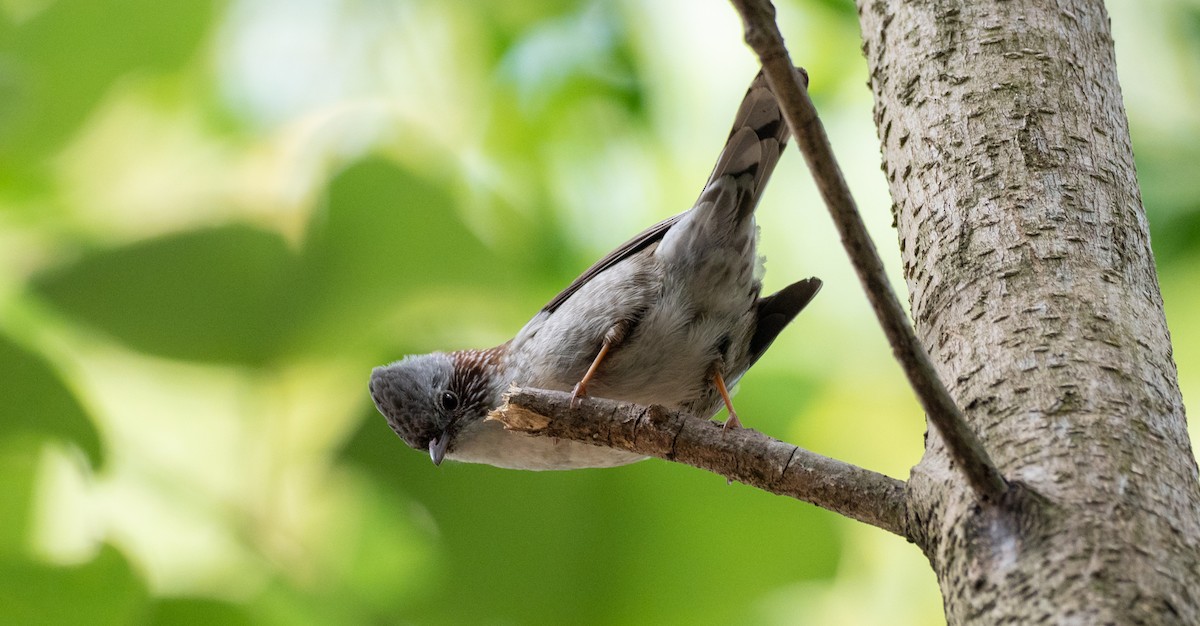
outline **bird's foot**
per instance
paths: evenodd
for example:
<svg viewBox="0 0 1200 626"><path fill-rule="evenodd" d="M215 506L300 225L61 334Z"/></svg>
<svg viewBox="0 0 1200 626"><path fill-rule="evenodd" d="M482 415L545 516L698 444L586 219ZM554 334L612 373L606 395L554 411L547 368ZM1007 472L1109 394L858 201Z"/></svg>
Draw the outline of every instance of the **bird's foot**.
<svg viewBox="0 0 1200 626"><path fill-rule="evenodd" d="M586 389L587 387L587 381L585 379L576 384L573 389L570 398L570 407L574 409L578 407L581 399L587 395Z"/></svg>

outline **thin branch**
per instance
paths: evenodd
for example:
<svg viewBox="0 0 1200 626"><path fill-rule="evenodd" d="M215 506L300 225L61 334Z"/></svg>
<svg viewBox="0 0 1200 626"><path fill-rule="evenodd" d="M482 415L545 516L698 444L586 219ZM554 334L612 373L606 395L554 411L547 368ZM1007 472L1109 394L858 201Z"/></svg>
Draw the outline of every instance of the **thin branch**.
<svg viewBox="0 0 1200 626"><path fill-rule="evenodd" d="M918 340L887 278L882 262L862 220L804 84L799 80L776 23L774 7L768 0L730 0L742 17L745 27L745 40L759 57L765 72L813 176L880 323L922 406L944 440L952 459L961 468L978 497L997 503L1008 488L1006 483L939 378L925 350Z"/></svg>
<svg viewBox="0 0 1200 626"><path fill-rule="evenodd" d="M725 431L718 424L655 406L650 407L590 397L572 408L569 393L515 387L506 394L505 403L489 416L511 430L596 444L690 465L774 493L805 501L907 538L904 482L817 454L774 439L753 430L741 428Z"/></svg>

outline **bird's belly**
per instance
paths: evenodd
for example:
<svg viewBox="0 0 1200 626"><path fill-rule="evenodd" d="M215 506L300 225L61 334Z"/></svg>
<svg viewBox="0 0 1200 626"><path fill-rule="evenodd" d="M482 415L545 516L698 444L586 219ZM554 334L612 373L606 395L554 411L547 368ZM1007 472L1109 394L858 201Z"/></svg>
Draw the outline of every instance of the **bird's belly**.
<svg viewBox="0 0 1200 626"><path fill-rule="evenodd" d="M640 323L625 345L620 346L602 365L589 390L590 395L612 398L643 404L656 404L679 410L705 395L711 385L714 368L721 364L726 353L746 346L752 321L747 304L745 314L723 311L681 314L687 308L657 307ZM727 377L734 373L724 372Z"/></svg>
<svg viewBox="0 0 1200 626"><path fill-rule="evenodd" d="M639 461L648 457L620 450L583 443L506 431L498 421L482 420L470 426L470 432L465 431L457 438L455 448L448 452L447 458L457 461L473 463L483 463L503 468L540 471L614 467Z"/></svg>
<svg viewBox="0 0 1200 626"><path fill-rule="evenodd" d="M751 271L733 258L699 264L700 277L688 272L685 277L645 255L626 261L628 272L638 278L608 284L601 277L590 282L551 315L539 314L519 333L507 366L514 384L569 392L581 381L601 350L606 333L623 322L633 322L628 330L608 351L586 388L586 395L686 410L698 415L708 407L714 366L722 366L722 375L731 383L742 373L727 369L742 364L755 321L754 308L758 290Z"/></svg>

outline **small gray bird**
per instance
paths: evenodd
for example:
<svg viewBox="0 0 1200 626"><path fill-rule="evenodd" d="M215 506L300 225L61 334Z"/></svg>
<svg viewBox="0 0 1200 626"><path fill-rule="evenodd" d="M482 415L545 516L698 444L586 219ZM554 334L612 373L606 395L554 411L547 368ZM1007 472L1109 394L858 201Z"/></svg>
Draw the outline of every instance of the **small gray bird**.
<svg viewBox="0 0 1200 626"><path fill-rule="evenodd" d="M727 393L822 286L817 278L804 279L768 297L761 297L761 261L757 255L754 210L790 133L764 76L760 73L750 86L716 166L693 208L650 227L597 262L538 312L512 340L493 348L411 356L373 370L370 383L372 399L393 430L411 447L427 451L436 465L445 458L517 469L543 470L617 466L645 458L625 451L505 431L499 423L485 419L511 384L571 392L574 400L587 395L662 406L708 419L724 404L730 413L725 427L741 425Z"/></svg>

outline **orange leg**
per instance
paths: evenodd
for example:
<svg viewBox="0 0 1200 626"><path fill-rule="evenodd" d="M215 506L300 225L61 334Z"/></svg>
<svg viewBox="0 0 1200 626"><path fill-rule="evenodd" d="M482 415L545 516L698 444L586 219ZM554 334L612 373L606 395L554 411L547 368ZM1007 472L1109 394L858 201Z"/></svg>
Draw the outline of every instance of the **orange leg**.
<svg viewBox="0 0 1200 626"><path fill-rule="evenodd" d="M571 407L577 406L579 399L587 395L587 384L595 377L602 362L612 348L621 342L626 336L632 325L630 321L622 320L613 326L605 335L600 350L582 379L574 387L571 396Z"/></svg>
<svg viewBox="0 0 1200 626"><path fill-rule="evenodd" d="M719 371L714 371L713 376L713 381L717 388L726 406L728 413L728 417L723 426L724 430L731 428L741 428L742 424L735 411L727 388L722 376Z"/></svg>
<svg viewBox="0 0 1200 626"><path fill-rule="evenodd" d="M607 341L605 341L596 357L583 377L574 387L571 396L571 406L576 407L579 398L586 396L586 389L588 384L595 375L600 365L610 348L611 344Z"/></svg>

